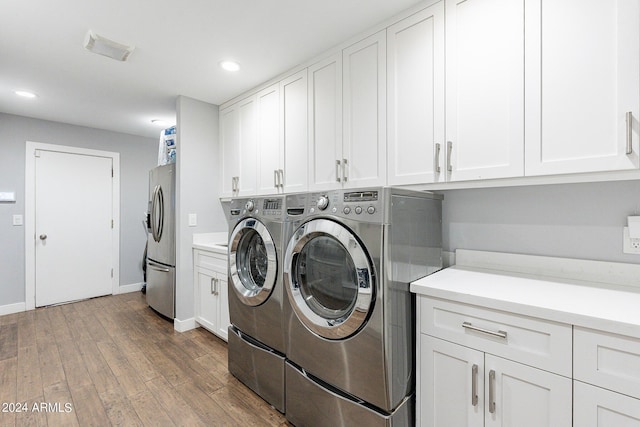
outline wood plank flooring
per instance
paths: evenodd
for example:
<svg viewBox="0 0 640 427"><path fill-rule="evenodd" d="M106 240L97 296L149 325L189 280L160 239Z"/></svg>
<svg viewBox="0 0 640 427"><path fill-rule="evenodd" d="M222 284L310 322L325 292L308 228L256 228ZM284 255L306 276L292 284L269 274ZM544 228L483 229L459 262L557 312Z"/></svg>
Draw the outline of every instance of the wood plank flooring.
<svg viewBox="0 0 640 427"><path fill-rule="evenodd" d="M142 293L131 293L45 308L0 317L0 427L21 426L290 426L282 415L229 374L227 367L227 344L202 328L182 333L175 332L172 323L161 318L148 307Z"/></svg>

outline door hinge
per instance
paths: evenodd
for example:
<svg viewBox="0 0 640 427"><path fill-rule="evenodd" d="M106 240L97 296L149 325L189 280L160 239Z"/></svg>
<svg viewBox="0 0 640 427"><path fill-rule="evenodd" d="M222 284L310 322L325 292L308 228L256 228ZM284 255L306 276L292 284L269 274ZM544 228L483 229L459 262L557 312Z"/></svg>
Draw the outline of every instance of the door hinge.
<svg viewBox="0 0 640 427"><path fill-rule="evenodd" d="M111 227L113 230L114 226L114 221L112 218L111 223Z"/></svg>
<svg viewBox="0 0 640 427"><path fill-rule="evenodd" d="M114 170L112 166L111 171L111 175L113 179L114 176Z"/></svg>
<svg viewBox="0 0 640 427"><path fill-rule="evenodd" d="M40 156L40 150L34 150L34 157L39 158Z"/></svg>
<svg viewBox="0 0 640 427"><path fill-rule="evenodd" d="M114 276L114 270L112 267L111 272L111 278L115 277Z"/></svg>

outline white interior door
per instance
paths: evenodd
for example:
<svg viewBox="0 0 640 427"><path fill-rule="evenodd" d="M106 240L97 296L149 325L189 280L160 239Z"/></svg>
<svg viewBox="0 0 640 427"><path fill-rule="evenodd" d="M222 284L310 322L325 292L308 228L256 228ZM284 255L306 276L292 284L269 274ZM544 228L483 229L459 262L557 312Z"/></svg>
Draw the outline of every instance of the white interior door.
<svg viewBox="0 0 640 427"><path fill-rule="evenodd" d="M112 158L41 150L37 150L35 163L35 281L36 306L42 306L104 295L112 293L113 269L112 251L113 237L113 195Z"/></svg>

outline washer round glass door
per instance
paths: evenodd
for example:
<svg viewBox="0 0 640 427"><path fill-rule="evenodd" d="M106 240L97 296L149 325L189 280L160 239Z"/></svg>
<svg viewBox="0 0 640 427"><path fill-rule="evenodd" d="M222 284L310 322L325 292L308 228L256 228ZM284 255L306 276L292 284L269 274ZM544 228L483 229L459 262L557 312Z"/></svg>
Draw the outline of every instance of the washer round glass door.
<svg viewBox="0 0 640 427"><path fill-rule="evenodd" d="M349 229L336 222L326 219L315 219L301 225L296 231L289 242L284 260L284 278L290 302L299 320L310 330L327 339L343 339L358 331L366 321L374 303L374 277L370 258L365 249Z"/></svg>
<svg viewBox="0 0 640 427"><path fill-rule="evenodd" d="M232 288L239 299L245 304L251 306L256 306L263 303L270 295L276 282L277 264L276 247L270 234L263 223L253 218L248 218L239 222L234 229L230 237L229 252L229 266Z"/></svg>

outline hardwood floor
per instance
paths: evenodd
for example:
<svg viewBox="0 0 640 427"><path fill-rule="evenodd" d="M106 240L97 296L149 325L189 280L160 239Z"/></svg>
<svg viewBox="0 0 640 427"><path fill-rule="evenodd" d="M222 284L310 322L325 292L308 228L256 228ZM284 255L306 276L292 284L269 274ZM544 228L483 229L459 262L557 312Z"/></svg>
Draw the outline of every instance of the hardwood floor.
<svg viewBox="0 0 640 427"><path fill-rule="evenodd" d="M172 323L156 315L147 305L141 292L105 297L64 305L44 308L0 317L0 427L15 426L83 426L285 426L289 425L284 417L232 376L227 369L227 344L202 328L182 333L174 332Z"/></svg>

